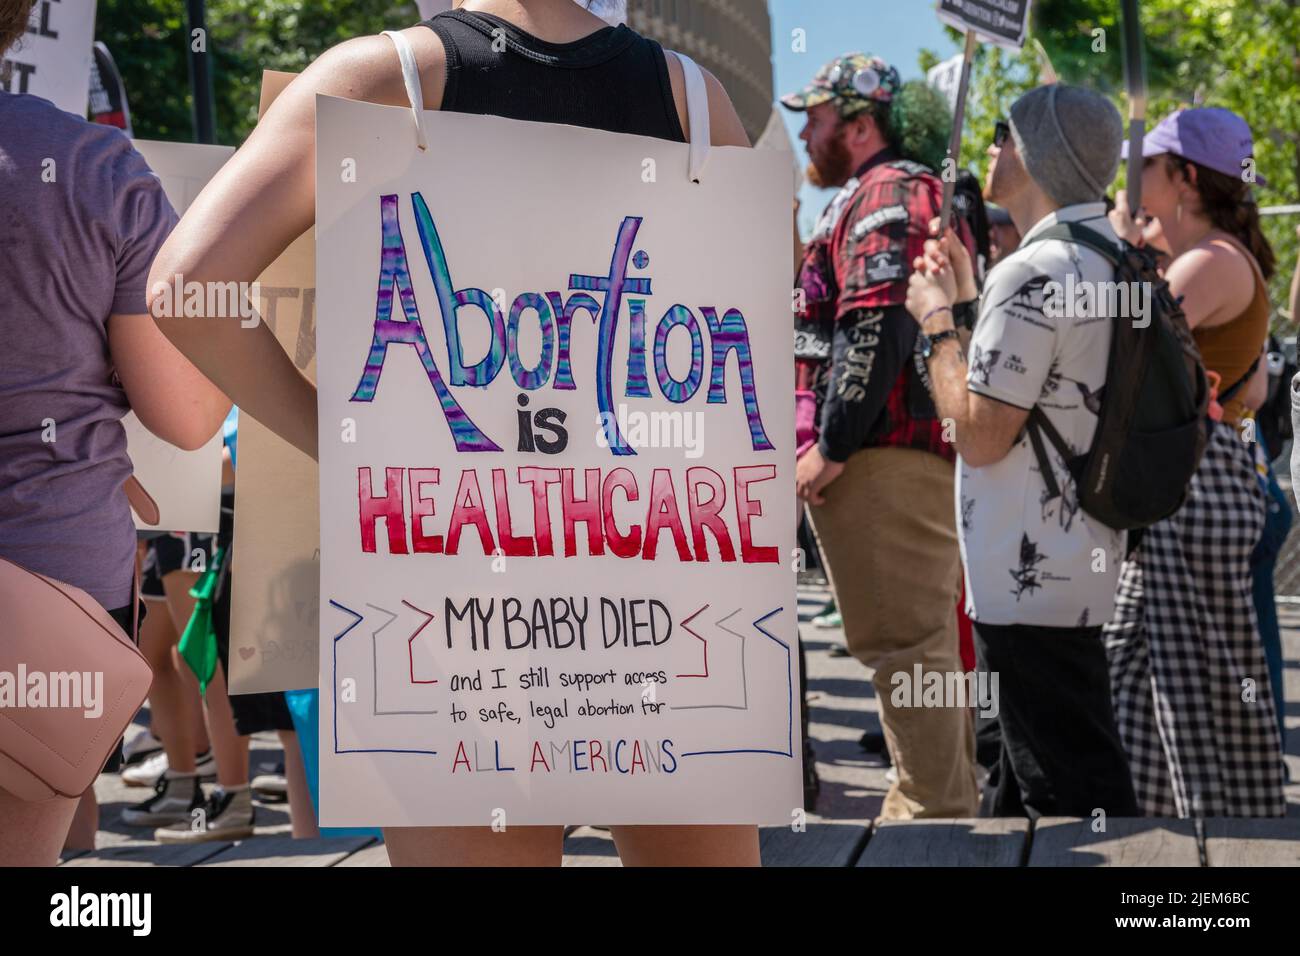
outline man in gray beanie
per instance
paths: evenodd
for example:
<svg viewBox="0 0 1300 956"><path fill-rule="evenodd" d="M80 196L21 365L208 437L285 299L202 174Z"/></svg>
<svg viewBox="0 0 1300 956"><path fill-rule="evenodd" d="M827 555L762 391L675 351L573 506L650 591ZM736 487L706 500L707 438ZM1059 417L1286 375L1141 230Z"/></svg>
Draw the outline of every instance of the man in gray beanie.
<svg viewBox="0 0 1300 956"><path fill-rule="evenodd" d="M1025 428L1031 409L1040 409L1074 455L1092 446L1113 331L1110 296L1098 294L1115 277L1108 261L1092 249L1047 233L1056 224L1076 223L1117 244L1102 199L1118 168L1123 126L1118 112L1103 96L1077 87L1053 85L1032 90L1012 105L1009 123L997 123L984 196L1005 208L1024 237L1019 247L993 267L986 280L967 363L955 330L954 312L971 309L977 296L968 255L952 237L929 241L910 278L907 308L920 325L934 399L940 417L952 423L958 457L957 511L967 596L981 669L997 677L1002 744L983 807L991 814L1092 816L1098 807L1113 816L1138 815L1128 764L1117 730L1100 627L1113 616L1118 571L1125 552L1125 536L1081 511L1073 477L1053 442L1046 451L1060 494L1051 495Z"/></svg>

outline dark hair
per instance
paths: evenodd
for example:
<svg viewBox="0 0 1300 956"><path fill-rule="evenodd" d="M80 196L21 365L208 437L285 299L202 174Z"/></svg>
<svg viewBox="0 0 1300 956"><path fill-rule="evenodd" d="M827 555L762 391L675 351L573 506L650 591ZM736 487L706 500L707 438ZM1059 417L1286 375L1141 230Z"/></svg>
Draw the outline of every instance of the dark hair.
<svg viewBox="0 0 1300 956"><path fill-rule="evenodd" d="M0 54L6 53L26 33L31 13L37 0L0 0Z"/></svg>
<svg viewBox="0 0 1300 956"><path fill-rule="evenodd" d="M1184 177L1190 179L1186 170L1190 165L1196 169L1195 186L1203 211L1214 227L1235 237L1249 250L1258 263L1265 280L1271 279L1276 269L1276 257L1261 228L1259 210L1251 192L1251 186L1239 178L1209 168L1169 152L1164 158L1168 172L1180 171Z"/></svg>

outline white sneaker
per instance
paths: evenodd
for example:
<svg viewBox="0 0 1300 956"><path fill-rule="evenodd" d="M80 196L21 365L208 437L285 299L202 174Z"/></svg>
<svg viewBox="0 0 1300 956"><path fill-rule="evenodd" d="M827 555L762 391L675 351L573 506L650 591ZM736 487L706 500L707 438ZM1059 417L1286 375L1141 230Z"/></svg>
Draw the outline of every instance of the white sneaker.
<svg viewBox="0 0 1300 956"><path fill-rule="evenodd" d="M152 733L150 729L145 728L125 742L123 749L123 762L127 765L132 765L138 763L162 750L162 744Z"/></svg>
<svg viewBox="0 0 1300 956"><path fill-rule="evenodd" d="M160 752L137 765L125 768L121 774L122 782L128 786L154 787L170 767L165 752ZM216 766L211 750L196 756L196 773L200 780L213 780L216 776Z"/></svg>

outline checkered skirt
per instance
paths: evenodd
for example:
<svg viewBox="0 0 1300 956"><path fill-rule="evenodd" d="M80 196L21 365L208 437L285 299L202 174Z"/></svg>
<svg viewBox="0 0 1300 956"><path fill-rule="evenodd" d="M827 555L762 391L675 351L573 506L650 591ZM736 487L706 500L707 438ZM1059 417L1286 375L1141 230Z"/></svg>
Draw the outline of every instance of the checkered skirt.
<svg viewBox="0 0 1300 956"><path fill-rule="evenodd" d="M1151 816L1279 816L1285 813L1282 752L1269 678L1255 617L1249 559L1263 528L1266 502L1255 472L1252 450L1231 425L1213 422L1205 455L1191 483L1188 500L1175 515L1147 529L1136 553L1121 568L1115 617L1104 629L1117 722L1128 756L1139 807Z"/></svg>

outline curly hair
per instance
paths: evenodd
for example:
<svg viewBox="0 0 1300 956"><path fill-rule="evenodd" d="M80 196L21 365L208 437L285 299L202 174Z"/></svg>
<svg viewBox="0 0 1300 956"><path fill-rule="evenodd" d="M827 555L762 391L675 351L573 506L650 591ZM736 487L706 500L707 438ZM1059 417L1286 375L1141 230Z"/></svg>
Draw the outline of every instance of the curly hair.
<svg viewBox="0 0 1300 956"><path fill-rule="evenodd" d="M903 84L890 105L876 104L873 113L891 145L905 158L914 160L938 172L945 157L952 120L946 98L923 81L911 80Z"/></svg>
<svg viewBox="0 0 1300 956"><path fill-rule="evenodd" d="M0 54L4 54L25 35L32 10L37 0L0 0Z"/></svg>

